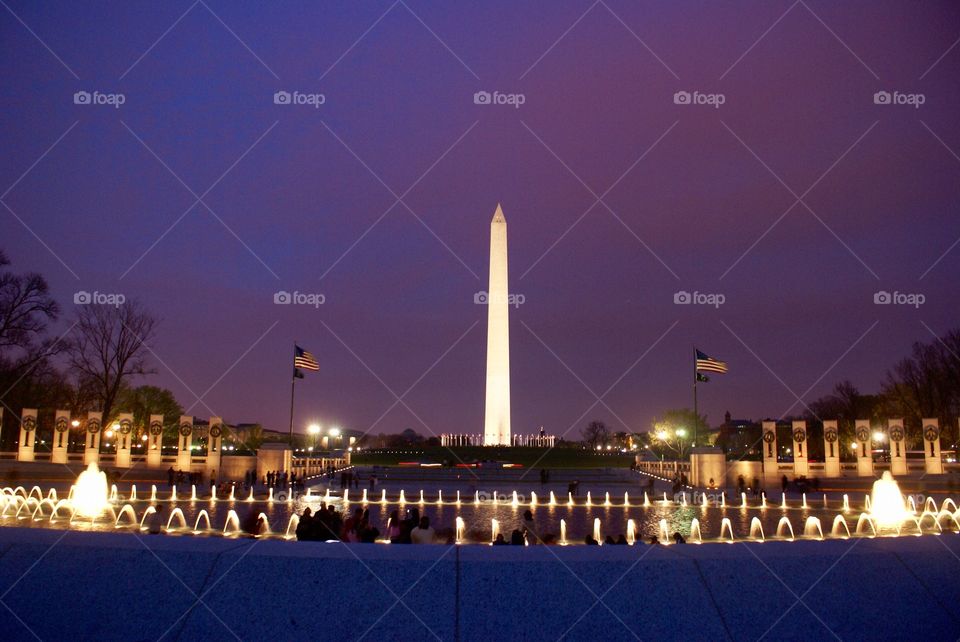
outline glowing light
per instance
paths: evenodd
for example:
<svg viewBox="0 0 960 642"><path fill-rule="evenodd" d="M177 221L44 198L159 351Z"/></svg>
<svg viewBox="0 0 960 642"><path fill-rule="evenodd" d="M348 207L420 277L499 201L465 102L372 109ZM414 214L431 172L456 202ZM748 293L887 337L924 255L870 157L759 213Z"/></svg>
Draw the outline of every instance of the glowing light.
<svg viewBox="0 0 960 642"><path fill-rule="evenodd" d="M73 490L72 503L76 516L91 518L95 518L108 508L108 487L105 473L99 470L95 463L90 463L87 469L80 473Z"/></svg>
<svg viewBox="0 0 960 642"><path fill-rule="evenodd" d="M884 471L882 478L874 482L871 496L870 509L870 516L880 529L897 529L909 515L904 500L897 483L893 478L889 471Z"/></svg>

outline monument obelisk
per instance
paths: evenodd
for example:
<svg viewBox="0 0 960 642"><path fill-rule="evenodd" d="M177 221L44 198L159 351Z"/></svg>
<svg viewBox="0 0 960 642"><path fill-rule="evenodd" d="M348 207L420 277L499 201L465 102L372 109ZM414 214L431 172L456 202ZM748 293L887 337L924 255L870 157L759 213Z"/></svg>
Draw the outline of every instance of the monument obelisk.
<svg viewBox="0 0 960 642"><path fill-rule="evenodd" d="M484 445L509 445L511 440L510 407L508 270L507 247L507 225L499 202L491 222L489 284L487 295L488 318L485 419L484 432Z"/></svg>

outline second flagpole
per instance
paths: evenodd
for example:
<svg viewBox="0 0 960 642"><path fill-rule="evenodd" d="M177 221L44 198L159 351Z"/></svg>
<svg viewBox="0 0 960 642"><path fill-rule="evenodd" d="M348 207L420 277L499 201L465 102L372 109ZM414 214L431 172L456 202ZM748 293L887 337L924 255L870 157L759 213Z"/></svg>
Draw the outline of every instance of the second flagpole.
<svg viewBox="0 0 960 642"><path fill-rule="evenodd" d="M291 385L290 419L289 422L289 445L292 451L293 445L293 430L294 408L295 385L297 377L297 371L295 363L296 359L296 341L294 341L294 348L293 352L294 356L294 364Z"/></svg>

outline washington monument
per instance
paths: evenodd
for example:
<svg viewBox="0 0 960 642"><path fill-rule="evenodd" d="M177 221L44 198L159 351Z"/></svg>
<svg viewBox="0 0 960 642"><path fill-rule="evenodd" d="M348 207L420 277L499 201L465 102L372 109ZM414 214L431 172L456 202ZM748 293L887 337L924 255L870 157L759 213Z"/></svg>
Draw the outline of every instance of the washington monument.
<svg viewBox="0 0 960 642"><path fill-rule="evenodd" d="M489 285L487 295L488 319L484 445L509 445L511 441L510 408L509 333L507 226L500 204L498 204L491 223L489 277Z"/></svg>

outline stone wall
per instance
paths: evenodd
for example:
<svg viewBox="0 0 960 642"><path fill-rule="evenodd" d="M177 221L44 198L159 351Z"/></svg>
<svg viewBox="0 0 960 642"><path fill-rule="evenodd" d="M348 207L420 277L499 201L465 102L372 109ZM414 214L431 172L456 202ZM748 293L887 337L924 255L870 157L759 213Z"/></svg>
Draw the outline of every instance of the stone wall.
<svg viewBox="0 0 960 642"><path fill-rule="evenodd" d="M956 640L960 635L960 539L957 535L730 545L725 544L618 547L526 547L358 545L73 532L39 529L0 528L0 592L8 609L0 609L0 627L5 641L43 639L299 639L322 640L367 639L556 640L628 640L819 639Z"/></svg>

